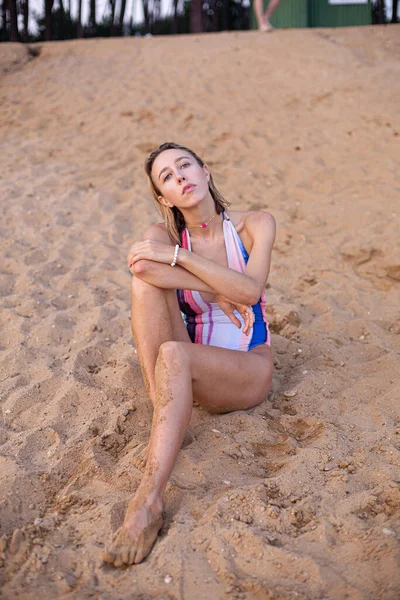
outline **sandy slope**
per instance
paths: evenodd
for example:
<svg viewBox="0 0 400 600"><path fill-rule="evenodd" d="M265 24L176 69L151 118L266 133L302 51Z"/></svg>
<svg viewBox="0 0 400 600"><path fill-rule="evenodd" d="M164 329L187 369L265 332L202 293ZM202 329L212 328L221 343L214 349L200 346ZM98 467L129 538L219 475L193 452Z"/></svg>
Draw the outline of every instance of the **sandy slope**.
<svg viewBox="0 0 400 600"><path fill-rule="evenodd" d="M20 45L0 45L1 336L0 504L2 597L47 600L59 598L215 600L226 599L398 599L400 592L399 545L400 532L399 285L400 28L359 29L229 33L171 38L104 40L43 44L40 56L30 61ZM161 536L147 562L120 572L101 563L101 550L123 518L124 509L141 476L130 461L148 437L151 415L129 329L129 275L124 262L129 246L156 217L141 166L147 152L168 139L189 145L208 161L220 190L239 208L266 208L276 216L279 230L267 294L276 362L273 392L262 406L250 411L214 417L197 408L167 492L167 517Z"/></svg>

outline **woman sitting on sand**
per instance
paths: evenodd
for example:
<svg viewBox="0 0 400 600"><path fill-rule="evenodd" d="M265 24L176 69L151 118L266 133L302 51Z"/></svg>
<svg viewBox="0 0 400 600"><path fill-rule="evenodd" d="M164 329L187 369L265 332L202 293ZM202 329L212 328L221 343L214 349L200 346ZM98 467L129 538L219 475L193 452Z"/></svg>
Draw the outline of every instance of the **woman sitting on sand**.
<svg viewBox="0 0 400 600"><path fill-rule="evenodd" d="M163 498L167 483L189 425L194 401L212 413L222 413L255 407L265 399L271 387L273 365L263 292L268 278L271 252L275 237L275 220L270 214L262 211L226 211L229 204L216 189L208 167L192 150L173 143L164 143L146 161L145 168L156 203L164 219L163 223L150 226L145 232L142 241L133 245L128 256L128 265L132 273L132 330L144 378L154 409L147 461L142 480L128 508L124 522L104 556L104 560L117 566L139 563L148 555L162 526Z"/></svg>

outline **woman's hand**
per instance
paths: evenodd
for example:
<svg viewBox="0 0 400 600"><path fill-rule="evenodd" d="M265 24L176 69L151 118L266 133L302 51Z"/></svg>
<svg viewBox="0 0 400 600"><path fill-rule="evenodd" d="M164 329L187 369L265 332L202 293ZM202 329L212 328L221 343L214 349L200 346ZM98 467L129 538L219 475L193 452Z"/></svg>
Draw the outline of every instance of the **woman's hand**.
<svg viewBox="0 0 400 600"><path fill-rule="evenodd" d="M129 270L138 261L144 259L167 264L171 264L173 260L175 247L168 244L161 243L153 240L148 239L134 244L130 250L127 259Z"/></svg>
<svg viewBox="0 0 400 600"><path fill-rule="evenodd" d="M227 298L221 295L216 295L216 300L221 309L229 318L240 330L241 326L241 322L234 313L234 309L241 315L244 321L243 330L243 334L249 335L250 331L253 326L255 318L254 313L251 307L243 304L234 303Z"/></svg>

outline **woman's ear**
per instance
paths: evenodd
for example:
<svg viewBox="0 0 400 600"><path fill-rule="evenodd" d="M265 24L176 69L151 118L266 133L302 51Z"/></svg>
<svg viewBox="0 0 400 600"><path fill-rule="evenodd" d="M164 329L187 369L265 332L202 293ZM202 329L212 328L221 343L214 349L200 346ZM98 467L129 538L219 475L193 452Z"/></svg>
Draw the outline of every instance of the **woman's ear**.
<svg viewBox="0 0 400 600"><path fill-rule="evenodd" d="M206 164L204 164L203 167L204 172L205 172L208 183L210 180L210 172Z"/></svg>
<svg viewBox="0 0 400 600"><path fill-rule="evenodd" d="M171 202L167 201L164 197L160 196L158 196L158 200L160 203L162 205L166 207L171 208L174 206Z"/></svg>

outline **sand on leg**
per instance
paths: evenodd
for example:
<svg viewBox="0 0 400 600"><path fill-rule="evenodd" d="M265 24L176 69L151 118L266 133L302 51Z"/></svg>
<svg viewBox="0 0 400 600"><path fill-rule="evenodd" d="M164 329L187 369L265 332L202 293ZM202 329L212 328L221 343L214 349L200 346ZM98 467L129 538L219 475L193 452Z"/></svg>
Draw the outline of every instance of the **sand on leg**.
<svg viewBox="0 0 400 600"><path fill-rule="evenodd" d="M178 305L175 290L162 289L144 281L133 275L131 285L131 327L144 381L154 407L156 394L155 387L155 367L160 346L163 342L172 340L181 341L190 341Z"/></svg>
<svg viewBox="0 0 400 600"><path fill-rule="evenodd" d="M156 398L155 379L155 366L160 346L163 342L171 340L190 341L177 302L175 290L164 290L144 281L137 276L133 276L131 284L131 326L143 378L151 400L154 407ZM131 463L142 472L144 472L148 456L148 442L140 445L135 450Z"/></svg>

